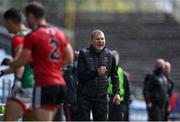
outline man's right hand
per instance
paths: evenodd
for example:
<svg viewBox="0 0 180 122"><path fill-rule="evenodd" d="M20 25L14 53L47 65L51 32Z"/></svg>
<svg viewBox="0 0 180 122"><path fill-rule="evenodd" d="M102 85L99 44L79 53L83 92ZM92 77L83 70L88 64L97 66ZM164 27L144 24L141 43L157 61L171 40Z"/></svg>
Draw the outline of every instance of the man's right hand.
<svg viewBox="0 0 180 122"><path fill-rule="evenodd" d="M120 103L120 95L119 94L115 94L113 99L113 103L117 105L121 104Z"/></svg>
<svg viewBox="0 0 180 122"><path fill-rule="evenodd" d="M2 65L9 65L11 61L12 60L8 58L4 58L1 64Z"/></svg>
<svg viewBox="0 0 180 122"><path fill-rule="evenodd" d="M100 66L98 69L98 74L102 76L103 75L107 72L107 68L104 66Z"/></svg>

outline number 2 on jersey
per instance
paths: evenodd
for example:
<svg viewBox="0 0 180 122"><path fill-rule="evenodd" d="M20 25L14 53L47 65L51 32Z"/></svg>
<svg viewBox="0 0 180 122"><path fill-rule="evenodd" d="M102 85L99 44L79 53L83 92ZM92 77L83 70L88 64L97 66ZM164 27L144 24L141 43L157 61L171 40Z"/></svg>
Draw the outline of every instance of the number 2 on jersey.
<svg viewBox="0 0 180 122"><path fill-rule="evenodd" d="M50 57L51 60L59 61L61 58L60 54L58 53L60 49L60 45L58 41L55 39L51 39L49 42L50 45L54 47L50 53L49 57Z"/></svg>

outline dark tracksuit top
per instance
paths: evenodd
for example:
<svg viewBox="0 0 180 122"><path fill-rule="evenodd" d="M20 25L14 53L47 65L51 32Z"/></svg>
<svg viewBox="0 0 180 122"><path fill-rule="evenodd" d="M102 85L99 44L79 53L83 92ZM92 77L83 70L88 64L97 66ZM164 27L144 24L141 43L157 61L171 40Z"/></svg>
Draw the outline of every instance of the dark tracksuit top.
<svg viewBox="0 0 180 122"><path fill-rule="evenodd" d="M78 92L84 95L95 97L93 96L102 96L107 94L107 89L109 82L108 80L109 76L111 77L112 81L113 88L113 92L114 94L119 93L119 82L115 60L114 56L111 53L107 48L104 48L100 53L96 53L94 48L91 44L89 47L81 50L79 56L78 61L78 65L77 70L79 83L78 86ZM105 66L107 69L106 75L102 76L99 75L97 69L101 66Z"/></svg>
<svg viewBox="0 0 180 122"><path fill-rule="evenodd" d="M167 92L168 88L167 79L164 75L163 73L160 73L155 70L152 75L150 74L147 75L144 82L144 87L143 92L145 99L146 103L153 102L151 103L157 104L161 106L162 104L163 106L165 102L166 102L168 98L167 97Z"/></svg>
<svg viewBox="0 0 180 122"><path fill-rule="evenodd" d="M153 74L148 74L145 79L144 83L144 87L143 92L145 100L147 104L152 103L152 107L148 107L147 105L148 114L148 117L149 121L163 121L164 119L165 114L165 110L168 100L167 89L168 91L168 83L167 79L164 75L162 71L157 69L155 70L154 70Z"/></svg>

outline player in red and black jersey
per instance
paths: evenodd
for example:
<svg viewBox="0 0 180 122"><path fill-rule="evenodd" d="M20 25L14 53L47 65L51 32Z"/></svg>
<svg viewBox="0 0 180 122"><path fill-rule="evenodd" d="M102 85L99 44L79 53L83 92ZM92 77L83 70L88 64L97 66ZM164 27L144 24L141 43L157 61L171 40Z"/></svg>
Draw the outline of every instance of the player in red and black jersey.
<svg viewBox="0 0 180 122"><path fill-rule="evenodd" d="M63 63L64 55L64 51L65 49L69 44L63 32L54 27L52 27L45 23L41 23L43 24L40 24L29 34L25 37L25 42L24 49L27 50L32 50L32 55L34 60L33 62L33 66L36 79L36 86L39 87L53 85L65 85L64 79L63 78L61 74L60 76L61 71L60 67L62 67Z"/></svg>
<svg viewBox="0 0 180 122"><path fill-rule="evenodd" d="M65 89L65 82L62 75L62 66L64 65L73 63L73 52L72 48L65 35L62 31L54 27L48 25L48 24L45 20L45 16L43 7L40 3L35 2L28 4L25 8L25 13L28 23L35 29L25 37L25 41L22 53L15 61L11 62L10 66L15 69L21 66L27 62L29 56L32 55L33 59L33 68L35 76L35 82L36 80L35 87L33 97L33 110L32 115L36 115L30 120L45 120L49 121L53 120L55 113L59 106L60 102L62 102Z"/></svg>

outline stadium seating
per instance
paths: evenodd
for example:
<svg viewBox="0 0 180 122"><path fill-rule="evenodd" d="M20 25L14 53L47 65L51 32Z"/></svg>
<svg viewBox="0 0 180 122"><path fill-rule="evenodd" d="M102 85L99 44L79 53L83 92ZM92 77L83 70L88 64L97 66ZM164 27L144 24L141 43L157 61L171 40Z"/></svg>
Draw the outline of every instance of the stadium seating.
<svg viewBox="0 0 180 122"><path fill-rule="evenodd" d="M180 89L180 83L178 83L180 80L180 71L179 67L180 57L180 26L171 15L164 13L137 13L119 14L113 13L115 14L93 13L76 13L75 30L75 36L76 44L75 49L78 50L85 47L89 44L90 34L93 29L100 29L104 31L106 36L107 44L108 48L117 50L120 54L120 63L124 69L130 72L131 76L132 84L139 86L142 86L145 75L153 70L153 66L154 62L157 58L163 58L171 62L173 70L172 74L172 78L175 82L177 89Z"/></svg>

